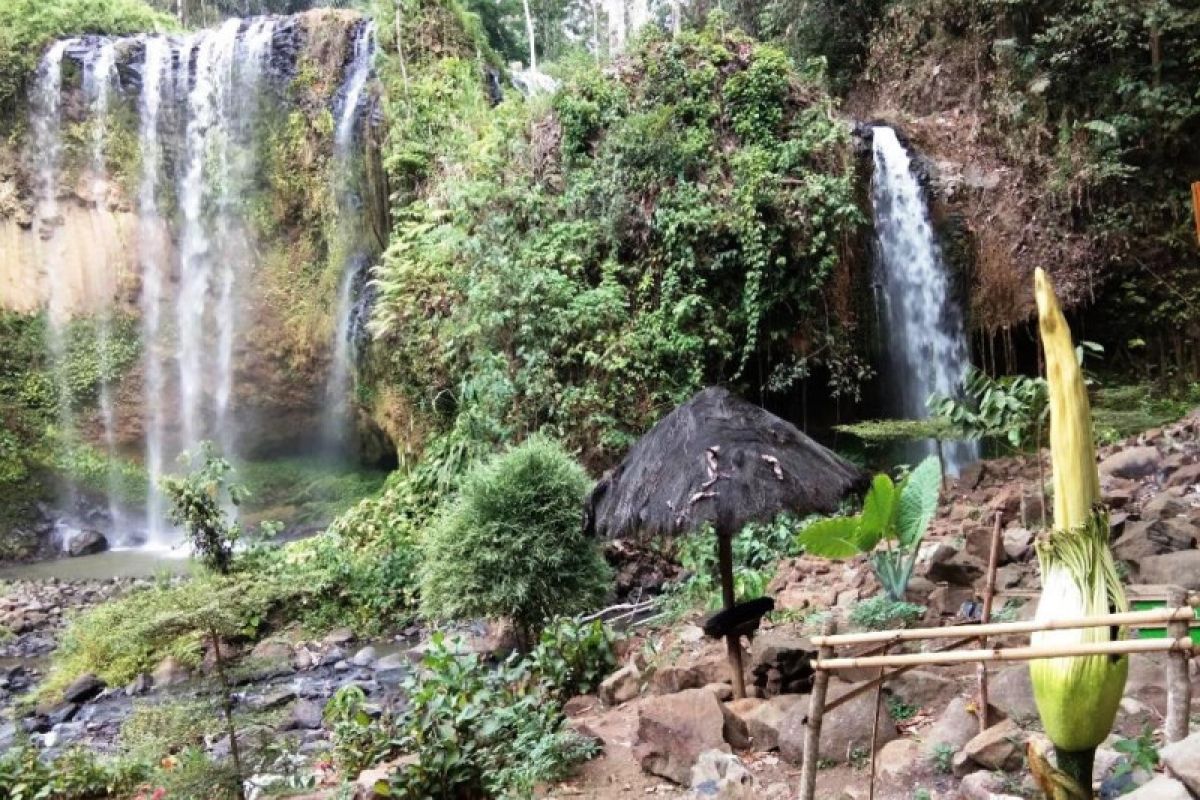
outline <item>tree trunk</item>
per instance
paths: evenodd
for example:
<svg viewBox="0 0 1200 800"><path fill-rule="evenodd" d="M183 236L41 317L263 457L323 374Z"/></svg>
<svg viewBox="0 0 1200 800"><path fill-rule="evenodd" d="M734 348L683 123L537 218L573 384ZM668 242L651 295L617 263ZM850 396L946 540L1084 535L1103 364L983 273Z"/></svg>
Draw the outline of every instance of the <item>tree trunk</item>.
<svg viewBox="0 0 1200 800"><path fill-rule="evenodd" d="M246 800L242 767L236 727L233 716L233 706L230 694L230 686L224 668L224 662L220 647L220 638L215 628L210 627L209 634L214 653L214 666L221 688L221 701L227 732L230 738L230 752L234 767L236 782L236 795L239 800Z"/></svg>

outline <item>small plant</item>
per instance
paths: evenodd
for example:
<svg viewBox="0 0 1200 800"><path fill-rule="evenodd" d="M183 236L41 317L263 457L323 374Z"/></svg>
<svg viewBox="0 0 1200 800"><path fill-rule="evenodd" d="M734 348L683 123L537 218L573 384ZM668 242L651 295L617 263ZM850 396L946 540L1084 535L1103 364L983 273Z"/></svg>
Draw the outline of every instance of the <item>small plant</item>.
<svg viewBox="0 0 1200 800"><path fill-rule="evenodd" d="M898 602L885 595L880 595L857 604L851 609L849 617L852 624L867 630L883 630L907 627L919 621L926 611L925 607L907 602Z"/></svg>
<svg viewBox="0 0 1200 800"><path fill-rule="evenodd" d="M235 507L245 498L245 491L238 485L228 483L228 478L234 467L226 460L216 455L212 443L203 442L198 454L185 453L180 457L181 463L194 463L197 455L203 462L187 476L163 478L162 487L171 504L168 515L172 523L182 526L194 551L205 566L221 574L228 574L232 567L234 546L241 534L240 524L227 520L225 503Z"/></svg>
<svg viewBox="0 0 1200 800"><path fill-rule="evenodd" d="M1112 748L1123 755L1114 768L1113 773L1116 777L1129 773L1136 769L1141 769L1147 772L1153 772L1160 762L1160 756L1153 727L1148 724L1137 737L1119 739Z"/></svg>
<svg viewBox="0 0 1200 800"><path fill-rule="evenodd" d="M828 558L846 558L862 553L870 553L871 567L888 597L895 601L903 601L926 529L936 513L941 476L939 462L935 457L928 457L896 485L886 474L876 475L865 498L862 512L856 516L834 517L814 521L798 534L795 541L811 554Z"/></svg>
<svg viewBox="0 0 1200 800"><path fill-rule="evenodd" d="M918 788L913 795L913 800L933 800L929 790L924 788Z"/></svg>
<svg viewBox="0 0 1200 800"><path fill-rule="evenodd" d="M912 719L918 711L917 707L905 702L900 698L893 696L888 696L887 703L889 714L893 720L900 722Z"/></svg>
<svg viewBox="0 0 1200 800"><path fill-rule="evenodd" d="M543 630L538 645L529 656L530 670L548 686L552 694L563 700L575 695L593 691L604 677L613 671L617 662L614 646L615 636L601 621L582 623L569 618L559 618Z"/></svg>
<svg viewBox="0 0 1200 800"><path fill-rule="evenodd" d="M849 751L848 761L851 767L859 772L866 769L870 761L870 752L868 748L861 746L855 746Z"/></svg>
<svg viewBox="0 0 1200 800"><path fill-rule="evenodd" d="M950 774L953 770L953 760L956 750L952 745L943 742L936 745L934 748L931 759L937 772L944 774Z"/></svg>
<svg viewBox="0 0 1200 800"><path fill-rule="evenodd" d="M384 713L377 721L368 714L366 696L360 686L349 684L340 688L327 703L324 710L324 719L331 727L333 746L333 762L343 774L354 775L380 761L392 748L393 729L390 716Z"/></svg>

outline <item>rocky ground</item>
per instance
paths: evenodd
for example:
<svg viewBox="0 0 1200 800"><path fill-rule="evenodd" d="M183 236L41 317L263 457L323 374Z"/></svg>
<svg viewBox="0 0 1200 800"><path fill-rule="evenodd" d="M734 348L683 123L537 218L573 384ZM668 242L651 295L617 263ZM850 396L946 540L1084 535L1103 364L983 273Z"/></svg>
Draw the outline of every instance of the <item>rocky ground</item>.
<svg viewBox="0 0 1200 800"><path fill-rule="evenodd" d="M796 796L815 650L806 637L831 613L843 617L854 605L879 593L863 559L837 562L801 557L783 561L769 589L778 609L749 644L745 662L750 698L734 701L723 644L705 639L695 619L664 629L636 628L626 641L620 668L593 694L568 702L569 723L603 743L603 753L566 782L545 790L546 796L598 798L645 796L789 799ZM990 727L981 731L974 666L912 670L888 683L876 732L876 798L1007 798L1036 796L1024 765L1024 743L1040 735L1026 666L1017 664L990 671ZM50 751L78 742L100 751L113 749L120 726L140 704L187 700L211 691L211 659L195 675L170 658L128 686L109 688L93 676L84 676L53 706L29 708L15 701L38 681L42 664L70 611L139 587L136 579L72 584L52 581L7 584L0 599L0 623L13 633L0 647L0 706L13 719L0 723L0 746L6 746L20 726ZM1030 457L987 461L947 485L941 508L924 545L909 599L926 607L925 624L965 623L978 616L993 522L999 518L1003 538L995 607L1006 619L1031 616L1038 583L1032 544L1043 522L1038 487L1050 469ZM1126 564L1132 593L1153 597L1161 584L1173 583L1200 591L1200 412L1179 422L1102 450L1100 468L1116 553ZM235 698L241 710L260 714L252 734L281 739L290 751L316 760L330 748L320 709L339 686L356 682L376 707L403 703L398 686L419 654L420 631L412 629L385 643L356 643L350 631L338 631L316 642L284 634L237 653ZM1132 766L1116 742L1161 727L1166 704L1162 657L1135 655L1115 732L1098 756L1095 778L1107 798L1137 786L1136 800L1200 797L1200 735L1162 750L1159 774ZM867 798L876 700L870 691L828 713L822 737L818 798ZM830 687L831 700L875 674L840 673ZM368 798L375 773L361 775L359 795ZM215 735L206 744L216 754L230 743ZM1193 665L1195 697L1200 698L1200 671ZM657 570L639 562L633 573Z"/></svg>

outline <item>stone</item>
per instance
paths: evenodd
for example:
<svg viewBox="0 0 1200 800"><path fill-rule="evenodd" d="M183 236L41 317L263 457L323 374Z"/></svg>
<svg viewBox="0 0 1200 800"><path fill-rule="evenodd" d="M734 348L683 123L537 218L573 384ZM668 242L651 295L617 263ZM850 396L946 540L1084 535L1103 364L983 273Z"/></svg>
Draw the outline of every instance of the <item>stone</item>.
<svg viewBox="0 0 1200 800"><path fill-rule="evenodd" d="M1019 798L1004 793L1006 787L1004 777L993 772L979 771L966 775L962 780L959 786L960 796L966 800L1019 800Z"/></svg>
<svg viewBox="0 0 1200 800"><path fill-rule="evenodd" d="M666 666L658 669L651 675L650 686L655 694L672 694L689 689L699 688L705 685L704 676L700 671L689 667L673 666Z"/></svg>
<svg viewBox="0 0 1200 800"><path fill-rule="evenodd" d="M989 705L1000 711L1004 716L1019 723L1029 722L1039 717L1033 698L1033 690L1027 665L1020 664L1000 670L990 675L988 683L988 693Z"/></svg>
<svg viewBox="0 0 1200 800"><path fill-rule="evenodd" d="M348 627L340 627L332 630L323 637L322 644L333 646L343 646L353 641L355 636L352 630Z"/></svg>
<svg viewBox="0 0 1200 800"><path fill-rule="evenodd" d="M315 730L323 727L323 706L315 701L301 699L294 703L289 710L288 715L280 726L280 730Z"/></svg>
<svg viewBox="0 0 1200 800"><path fill-rule="evenodd" d="M779 730L789 717L795 715L802 716L806 713L810 696L790 694L776 696L766 700L750 699L735 701L727 707L745 721L750 740L750 746L757 751L767 751L779 749Z"/></svg>
<svg viewBox="0 0 1200 800"><path fill-rule="evenodd" d="M108 550L109 544L105 536L96 530L82 530L72 537L68 546L68 554L73 557L92 555Z"/></svg>
<svg viewBox="0 0 1200 800"><path fill-rule="evenodd" d="M693 689L669 695L657 696L644 699L638 707L637 726L633 751L644 771L666 778L680 785L690 785L690 772L702 753L711 750L728 752L729 748L724 739L725 716L720 703L712 693L701 689Z"/></svg>
<svg viewBox="0 0 1200 800"><path fill-rule="evenodd" d="M754 778L737 756L718 750L711 750L701 753L691 771L690 784L693 798L710 798L714 800L755 800L756 795Z"/></svg>
<svg viewBox="0 0 1200 800"><path fill-rule="evenodd" d="M372 667L377 671L409 667L409 661L405 654L401 653L392 653L379 658L374 663Z"/></svg>
<svg viewBox="0 0 1200 800"><path fill-rule="evenodd" d="M63 701L75 703L84 703L94 698L102 692L107 685L104 681L92 673L87 673L75 679L63 692Z"/></svg>
<svg viewBox="0 0 1200 800"><path fill-rule="evenodd" d="M763 697L804 692L811 688L813 673L811 662L815 659L817 650L807 638L795 635L782 630L767 630L754 637L750 662L750 670L753 684L758 687Z"/></svg>
<svg viewBox="0 0 1200 800"><path fill-rule="evenodd" d="M1200 463L1196 463L1180 467L1170 475L1166 482L1166 486L1170 488L1184 487L1188 487L1200 484Z"/></svg>
<svg viewBox="0 0 1200 800"><path fill-rule="evenodd" d="M886 684L892 694L908 704L918 708L940 707L959 691L960 682L926 670L913 670L898 675Z"/></svg>
<svg viewBox="0 0 1200 800"><path fill-rule="evenodd" d="M1174 584L1190 590L1200 589L1200 550L1189 550L1175 553L1146 557L1136 564L1136 573L1139 582L1150 584Z"/></svg>
<svg viewBox="0 0 1200 800"><path fill-rule="evenodd" d="M720 702L727 702L733 699L734 693L733 688L730 684L724 683L709 683L701 687L713 693Z"/></svg>
<svg viewBox="0 0 1200 800"><path fill-rule="evenodd" d="M633 664L628 664L607 677L601 682L598 688L598 694L601 701L608 706L615 706L637 697L640 691L640 673Z"/></svg>
<svg viewBox="0 0 1200 800"><path fill-rule="evenodd" d="M1165 715L1167 707L1167 691L1164 678L1167 670L1167 657L1162 654L1143 654L1129 660L1129 670L1124 692L1125 698L1131 698L1161 715Z"/></svg>
<svg viewBox="0 0 1200 800"><path fill-rule="evenodd" d="M825 713L821 734L821 757L839 763L847 761L855 750L869 751L876 705L874 693L869 691ZM790 763L799 764L802 758L805 734L807 727L807 714L792 713L787 715L778 732L779 754ZM880 715L876 742L880 747L898 737L898 731L887 713ZM852 686L830 687L829 698L830 702L850 690Z"/></svg>
<svg viewBox="0 0 1200 800"><path fill-rule="evenodd" d="M1005 554L1012 561L1025 561L1032 552L1032 547L1035 535L1027 529L1018 527L1004 530L1002 536Z"/></svg>
<svg viewBox="0 0 1200 800"><path fill-rule="evenodd" d="M935 621L945 616L955 616L965 603L973 602L975 598L975 590L969 586L965 587L947 586L943 585L936 588L929 596L926 604L930 614Z"/></svg>
<svg viewBox="0 0 1200 800"><path fill-rule="evenodd" d="M1099 473L1103 476L1108 475L1121 478L1136 479L1146 477L1155 473L1160 465L1162 458L1157 448L1152 446L1137 446L1118 451L1102 460L1099 465Z"/></svg>
<svg viewBox="0 0 1200 800"><path fill-rule="evenodd" d="M593 695L578 695L568 699L563 705L562 712L568 718L581 716L595 709L599 704L599 698Z"/></svg>
<svg viewBox="0 0 1200 800"><path fill-rule="evenodd" d="M1181 519L1173 518L1159 518L1128 524L1124 533L1113 546L1114 555L1121 560L1138 562L1149 557L1191 549L1195 543L1195 532L1193 526Z"/></svg>
<svg viewBox="0 0 1200 800"><path fill-rule="evenodd" d="M165 656L151 673L152 685L157 688L167 687L177 685L188 681L191 677L189 669L173 656Z"/></svg>
<svg viewBox="0 0 1200 800"><path fill-rule="evenodd" d="M729 706L717 697L724 718L722 732L725 742L735 750L751 750L752 742L745 720L731 710Z"/></svg>
<svg viewBox="0 0 1200 800"><path fill-rule="evenodd" d="M1025 734L1016 723L1009 719L988 728L971 739L963 748L964 755L976 764L988 769L997 770L1015 769L1022 763Z"/></svg>
<svg viewBox="0 0 1200 800"><path fill-rule="evenodd" d="M279 639L270 638L257 643L251 651L250 657L255 660L274 663L285 662L289 664L293 661L294 650L291 644ZM223 647L222 654L226 653Z"/></svg>
<svg viewBox="0 0 1200 800"><path fill-rule="evenodd" d="M602 736L597 733L590 725L583 721L578 719L571 719L566 722L566 727L574 732L583 739L593 744L597 748L597 752L603 752L605 748L605 742Z"/></svg>
<svg viewBox="0 0 1200 800"><path fill-rule="evenodd" d="M983 575L986 569L986 564L982 559L965 552L957 552L951 559L930 565L926 575L929 580L940 583L944 582L953 586L972 587Z"/></svg>
<svg viewBox="0 0 1200 800"><path fill-rule="evenodd" d="M1192 796L1184 785L1178 781L1165 775L1160 775L1130 793L1123 795L1123 800L1192 800Z"/></svg>
<svg viewBox="0 0 1200 800"><path fill-rule="evenodd" d="M367 646L358 650L350 660L350 663L355 666L364 667L371 666L375 661L377 657L377 652L375 647L371 646Z"/></svg>
<svg viewBox="0 0 1200 800"><path fill-rule="evenodd" d="M1141 508L1141 517L1145 519L1168 518L1187 515L1193 508L1186 499L1181 488L1168 488L1167 490L1157 493L1146 501Z"/></svg>
<svg viewBox="0 0 1200 800"><path fill-rule="evenodd" d="M1200 733L1195 733L1182 740L1168 745L1160 750L1160 758L1169 774L1180 781L1194 794L1200 794Z"/></svg>
<svg viewBox="0 0 1200 800"><path fill-rule="evenodd" d="M69 721L75 717L79 710L79 705L71 702L63 702L56 705L47 711L45 715L51 727L57 726Z"/></svg>
<svg viewBox="0 0 1200 800"><path fill-rule="evenodd" d="M894 740L882 747L876 757L876 767L878 776L884 779L896 780L910 774L920 767L921 760L920 756L921 746L919 742L914 739L905 737Z"/></svg>
<svg viewBox="0 0 1200 800"><path fill-rule="evenodd" d="M297 698L294 690L286 688L281 688L262 695L254 699L250 702L250 706L257 711L263 711L280 708Z"/></svg>
<svg viewBox="0 0 1200 800"><path fill-rule="evenodd" d="M948 705L936 721L924 734L922 739L926 755L932 757L945 748L955 751L961 750L979 731L979 720L966 699L957 696Z"/></svg>

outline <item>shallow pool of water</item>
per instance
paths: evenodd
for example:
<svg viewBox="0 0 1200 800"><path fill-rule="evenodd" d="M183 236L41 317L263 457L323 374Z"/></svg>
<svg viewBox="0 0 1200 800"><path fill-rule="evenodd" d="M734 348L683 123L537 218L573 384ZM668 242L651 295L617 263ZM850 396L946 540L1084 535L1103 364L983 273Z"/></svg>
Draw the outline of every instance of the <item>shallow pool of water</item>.
<svg viewBox="0 0 1200 800"><path fill-rule="evenodd" d="M84 581L123 578L151 577L161 574L186 574L192 570L193 563L182 550L129 549L125 550L112 550L90 556L70 557L0 568L0 580L46 580L52 578L64 581Z"/></svg>

